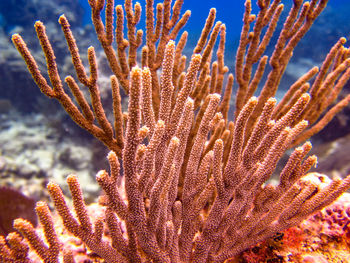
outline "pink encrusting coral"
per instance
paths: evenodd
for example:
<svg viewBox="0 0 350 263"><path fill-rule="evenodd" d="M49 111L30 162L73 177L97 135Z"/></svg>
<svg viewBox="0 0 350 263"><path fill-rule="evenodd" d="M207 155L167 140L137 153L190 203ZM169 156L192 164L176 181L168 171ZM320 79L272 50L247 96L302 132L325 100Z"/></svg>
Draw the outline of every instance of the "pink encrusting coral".
<svg viewBox="0 0 350 263"><path fill-rule="evenodd" d="M335 203L321 211L315 213L310 220L314 220L316 222L321 222L320 228L320 232L334 239L339 238L344 239L350 246L350 204L349 206L350 199L346 199L343 197L336 201Z"/></svg>

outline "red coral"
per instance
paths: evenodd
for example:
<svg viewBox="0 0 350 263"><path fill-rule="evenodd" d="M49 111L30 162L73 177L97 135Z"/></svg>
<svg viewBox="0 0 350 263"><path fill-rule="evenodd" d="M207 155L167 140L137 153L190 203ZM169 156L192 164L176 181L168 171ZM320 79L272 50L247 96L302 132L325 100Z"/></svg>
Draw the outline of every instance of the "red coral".
<svg viewBox="0 0 350 263"><path fill-rule="evenodd" d="M265 245L261 247L259 246L257 246L251 249L249 249L242 254L242 258L246 261L245 262L253 263L257 263L266 262L268 251L267 247Z"/></svg>
<svg viewBox="0 0 350 263"><path fill-rule="evenodd" d="M303 230L302 230L298 227L292 227L284 231L283 243L288 247L295 247L293 248L299 247L304 239L305 239Z"/></svg>

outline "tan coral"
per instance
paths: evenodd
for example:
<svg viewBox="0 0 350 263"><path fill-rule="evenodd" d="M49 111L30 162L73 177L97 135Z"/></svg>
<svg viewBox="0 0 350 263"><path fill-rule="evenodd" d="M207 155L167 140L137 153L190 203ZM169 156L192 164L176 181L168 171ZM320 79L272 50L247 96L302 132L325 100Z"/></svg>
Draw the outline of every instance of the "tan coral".
<svg viewBox="0 0 350 263"><path fill-rule="evenodd" d="M105 25L101 19L104 0L88 0L92 10L92 18L97 34L114 74L111 79L115 125L111 125L102 106L97 83L98 73L94 49L88 48L90 76L85 73L74 38L70 31L68 22L63 15L60 20L79 82L88 87L91 98L91 106L72 77L67 77L66 81L76 100L78 107L65 91L57 71L54 54L42 23L37 21L35 27L46 57L51 86L45 80L21 37L17 33L12 37L14 44L23 57L32 76L43 93L58 100L74 121L103 142L112 151L108 156L110 172L100 171L95 178L105 192L99 202L106 207L104 215L96 218L89 216L77 177L71 174L67 179L76 216L71 211L59 186L54 183L48 183L48 189L65 228L81 241L101 259L110 262L224 262L253 245L301 222L309 215L333 202L350 186L350 176L342 180L337 177L323 188L304 177L317 160L314 156L306 157L312 146L308 141L294 150L280 176L280 183L276 186L264 183L272 176L278 162L287 149L302 142L323 127L340 110L348 104L350 95L330 109L323 118L319 118L332 104L350 75L348 55L344 50L345 39L341 38L333 47L319 71L314 68L295 83L277 107L276 100L272 99L295 47L325 6L326 0L306 2L296 0L284 24L271 59L264 55L284 6L278 1L258 0L259 16L251 15L251 0L246 1L243 27L236 62L236 77L239 87L236 97L235 119L229 122L228 111L234 75L228 74L226 87L224 81L228 71L224 64L225 25L218 21L214 26L215 9L211 10L186 72L184 73L186 58L181 55L188 33L183 33L177 46L173 41L190 16L188 11L180 18L182 0L175 1L171 14L171 0L157 4L155 16L152 0L146 2L146 44L142 51L142 69L137 66L136 55L142 41L142 30L136 29L141 13L141 5L130 0L124 2L128 31L128 41L122 35L124 13L121 6L117 6L116 34L113 34L114 0L107 0ZM36 230L24 220L18 219L15 225L44 262L48 257L53 263L63 256L64 262L75 262L70 250L57 251L58 235L54 234L52 219L48 211L40 216L48 246L36 234ZM13 243L0 242L0 256L5 259L19 256L19 236L9 236ZM129 97L128 113L121 114L119 87L124 89ZM258 97L253 96L269 61L272 67ZM221 37L215 62L213 54L217 37ZM316 79L312 86L307 83L315 74ZM38 215L45 205L38 202ZM250 25L255 21L254 29L250 32ZM157 71L161 66L162 70L159 79ZM113 47L114 39L117 44L117 52Z"/></svg>

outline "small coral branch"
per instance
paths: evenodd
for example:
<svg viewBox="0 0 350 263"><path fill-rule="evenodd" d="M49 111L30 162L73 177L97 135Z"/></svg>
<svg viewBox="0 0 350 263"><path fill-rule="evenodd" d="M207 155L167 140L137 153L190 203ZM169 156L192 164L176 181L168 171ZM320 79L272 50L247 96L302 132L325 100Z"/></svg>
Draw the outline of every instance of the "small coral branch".
<svg viewBox="0 0 350 263"><path fill-rule="evenodd" d="M37 231L29 221L22 219L16 219L14 222L14 228L21 233L28 242L32 250L34 250L43 262L59 262L60 243L54 227L54 223L51 214L47 205L45 202L38 202L35 209L42 227L46 241L46 244ZM35 262L28 258L29 247L21 238L18 233L12 232L7 237L7 244L1 236L0 243L0 258L5 262Z"/></svg>
<svg viewBox="0 0 350 263"><path fill-rule="evenodd" d="M248 133L252 131L253 127L256 122L265 103L269 98L274 96L279 86L281 79L296 46L310 28L315 20L326 6L327 0L306 2L298 0L293 5L281 31L273 53L269 60L267 56L262 56L270 41L284 6L280 1L274 1L269 5L269 1L258 1L260 11L257 17L251 13L251 1L246 1L243 27L236 59L236 78L239 86L236 97L236 117L244 105L255 92L259 83L263 85L258 104L249 120ZM304 119L309 122L310 127L300 134L290 146L296 146L309 138L324 128L336 114L349 104L350 100L349 95L341 101L333 105L341 90L350 77L349 64L349 50L343 46L347 40L341 37L330 51L320 69L316 67L312 69L293 84L275 109L273 115L274 120L280 119L298 99L302 93L309 92L311 96L311 100L309 104L294 122L294 124ZM272 68L265 83L260 83L268 61ZM258 66L253 77L253 66L257 62ZM325 110L331 106L327 116L322 116ZM312 85L308 83L316 74L316 78ZM250 33L250 25L255 22L253 29ZM262 33L265 28L266 32Z"/></svg>
<svg viewBox="0 0 350 263"><path fill-rule="evenodd" d="M50 43L45 32L45 26L39 21L35 23L36 32L46 58L50 80L52 87L49 86L46 80L41 74L35 61L22 38L17 34L12 36L13 43L21 54L26 63L31 74L42 92L49 97L56 98L71 117L77 124L88 131L105 144L119 154L121 154L122 141L117 141L121 136L114 137L112 126L107 119L102 105L97 82L97 66L94 48L90 46L88 53L91 77L87 77L80 59L75 41L69 29L68 23L64 16L60 16L60 21L64 24L63 28L72 56L72 60L76 70L78 78L81 82L89 88L92 104L92 108L88 103L73 77L67 76L65 80L68 86L71 90L80 108L77 107L65 91L58 73L57 66L55 60L55 56ZM98 125L93 122L96 117ZM115 119L120 122L121 117ZM116 84L112 87L116 90ZM119 127L123 123L118 123Z"/></svg>

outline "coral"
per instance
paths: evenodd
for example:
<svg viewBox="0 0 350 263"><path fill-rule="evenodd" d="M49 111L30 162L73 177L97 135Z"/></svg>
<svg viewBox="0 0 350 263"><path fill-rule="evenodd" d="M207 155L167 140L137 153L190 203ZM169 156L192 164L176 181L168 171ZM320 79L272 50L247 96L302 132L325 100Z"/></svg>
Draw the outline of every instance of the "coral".
<svg viewBox="0 0 350 263"><path fill-rule="evenodd" d="M275 235L269 239L241 253L229 262L307 262L311 263L318 262L348 262L350 259L349 249L350 245L349 240L349 227L350 193L345 193L332 204L310 216L300 224ZM316 177L328 180L323 175L319 174Z"/></svg>
<svg viewBox="0 0 350 263"><path fill-rule="evenodd" d="M34 214L35 201L22 194L22 193L14 189L8 187L2 186L0 188L0 211L7 211L1 213L0 218L0 234L5 236L9 233L16 230L12 226L13 220L20 217L25 219L32 223L35 227L37 224L37 219L35 213Z"/></svg>
<svg viewBox="0 0 350 263"><path fill-rule="evenodd" d="M283 236L277 245L275 244L274 254L282 257L285 262L348 262L350 259L349 249L350 245L349 238L349 227L350 193L346 193L337 200L334 203L310 216L298 226L293 227L284 231ZM262 249L267 249L264 245Z"/></svg>
<svg viewBox="0 0 350 263"><path fill-rule="evenodd" d="M36 39L31 37L35 32L31 24L39 17L45 22L48 29L48 34L56 51L57 61L63 74L69 74L72 69L66 66L65 61L69 61L69 55L65 48L65 44L60 37L60 28L57 22L57 17L64 12L69 19L71 24L77 27L81 27L84 10L80 5L79 1L70 2L72 1L60 0L43 2L38 0L11 0L9 1L0 1L0 28L0 47L1 51L0 56L0 78L4 81L0 82L1 98L11 100L13 108L26 114L34 112L42 112L44 107L47 114L49 112L49 108L56 113L60 108L57 104L46 107L38 105L41 101L40 99L41 95L39 90L35 89L35 84L30 76L26 73L27 69L18 55L16 50L12 44L9 35L15 32L20 32L22 36L26 38L31 47L31 52L35 55L40 69L45 72L45 59L41 52L41 48ZM81 37L80 46L86 48L92 44L92 38L87 35L93 35L93 30L88 30L88 28L81 28L76 37ZM84 35L87 38L86 43L83 39ZM8 88L6 87L17 87L17 89Z"/></svg>
<svg viewBox="0 0 350 263"><path fill-rule="evenodd" d="M71 210L59 185L53 182L46 185L65 230L87 247L86 256L98 261L113 262L223 262L231 259L254 245L271 237L278 243L282 231L299 224L307 217L329 205L350 187L350 176L328 180L324 177L307 171L318 162L316 156L307 156L312 147L306 140L319 131L341 110L349 104L350 94L336 103L337 97L350 76L350 51L344 47L345 38L340 38L330 51L320 68L314 67L293 84L279 103L273 98L294 49L326 5L326 0L306 2L295 0L270 58L264 55L267 46L271 39L284 6L278 1L258 0L259 12L257 16L251 14L251 0L246 0L243 26L236 59L235 75L238 86L236 97L234 120L228 118L234 78L224 61L226 26L220 22L215 22L216 9L211 9L186 71L186 56L181 55L189 34L183 31L176 45L174 40L189 18L189 10L180 17L183 0L176 0L172 7L169 0L157 4L155 13L152 0L146 1L146 43L141 50L141 63L137 62L137 51L142 46L143 31L136 29L141 17L141 5L128 0L114 8L113 0L89 0L94 27L113 74L110 78L114 123L110 122L101 101L98 64L94 47L87 48L89 70L84 67L68 21L63 14L59 19L72 59L76 75L64 78L70 92L66 91L58 72L55 55L43 23L38 20L35 24L36 33L46 58L49 82L42 75L35 60L21 36L14 33L12 40L25 62L35 82L45 95L58 101L76 123L88 131L109 148L109 172L103 170L97 173L96 180L104 192L99 201L102 213L91 215L85 203L77 175L69 175L67 179L75 214ZM36 208L43 234L24 219L16 219L13 226L23 235L25 242L16 234L9 234L6 239L0 239L0 259L11 262L31 262L27 243L43 262L76 262L78 249L61 246L62 240L46 202L38 202ZM273 174L278 162L286 151L296 145L282 171L277 185L265 183ZM271 249L258 254L246 252L245 257L258 261L267 253L272 254ZM122 112L122 91L128 95L128 112ZM126 19L128 40L123 35L124 17ZM258 97L253 96L260 83L263 87ZM89 91L90 99L83 93L80 84ZM106 20L104 24L100 14L104 8ZM215 57L214 51L217 38L219 43ZM114 24L114 10L117 18ZM308 82L315 77L312 85Z"/></svg>

